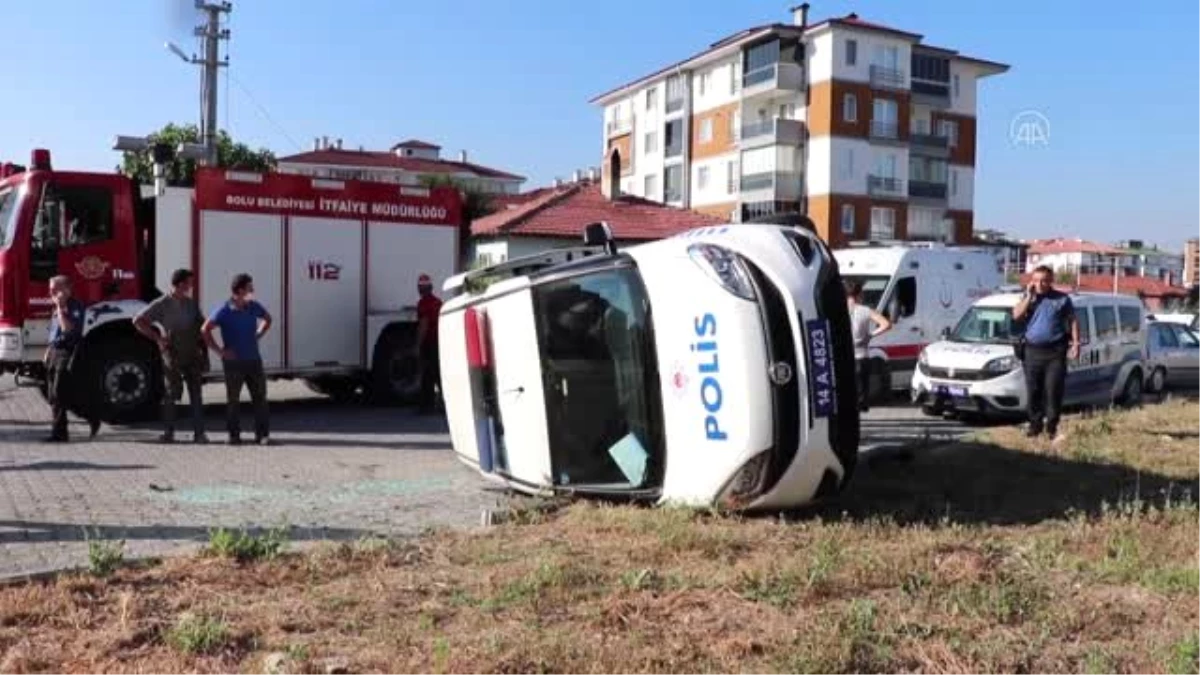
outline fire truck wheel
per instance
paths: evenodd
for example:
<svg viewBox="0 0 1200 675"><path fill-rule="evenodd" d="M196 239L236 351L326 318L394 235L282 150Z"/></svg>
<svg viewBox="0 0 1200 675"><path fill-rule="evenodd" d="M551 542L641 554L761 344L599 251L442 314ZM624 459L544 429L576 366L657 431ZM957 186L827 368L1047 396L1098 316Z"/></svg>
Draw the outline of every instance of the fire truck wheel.
<svg viewBox="0 0 1200 675"><path fill-rule="evenodd" d="M94 345L88 359L91 368L87 374L86 391L86 400L99 403L99 417L105 421L112 423L128 423L156 419L159 413L163 384L156 355L147 344L134 338L118 337Z"/></svg>
<svg viewBox="0 0 1200 675"><path fill-rule="evenodd" d="M419 365L415 354L416 340L416 327L412 325L392 325L385 330L376 344L372 369L370 376L369 394L372 401L378 404L407 404L415 401L419 392Z"/></svg>

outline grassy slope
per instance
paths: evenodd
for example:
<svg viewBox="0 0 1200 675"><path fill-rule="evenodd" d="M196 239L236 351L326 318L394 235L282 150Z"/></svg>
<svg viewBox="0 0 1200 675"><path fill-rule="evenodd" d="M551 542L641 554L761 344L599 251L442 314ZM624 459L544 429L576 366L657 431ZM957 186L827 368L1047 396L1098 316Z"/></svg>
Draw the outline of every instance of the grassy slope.
<svg viewBox="0 0 1200 675"><path fill-rule="evenodd" d="M867 465L839 504L783 518L736 519L690 512L577 504L555 512L523 511L515 521L480 533L434 533L409 543L334 546L246 566L222 559L175 559L146 570L123 569L106 580L78 577L0 589L0 671L260 671L272 652L285 669L410 671L653 671L1198 672L1198 404L1174 402L1136 412L1070 420L1071 442L1057 452L1030 444L1013 429L994 429L967 443Z"/></svg>

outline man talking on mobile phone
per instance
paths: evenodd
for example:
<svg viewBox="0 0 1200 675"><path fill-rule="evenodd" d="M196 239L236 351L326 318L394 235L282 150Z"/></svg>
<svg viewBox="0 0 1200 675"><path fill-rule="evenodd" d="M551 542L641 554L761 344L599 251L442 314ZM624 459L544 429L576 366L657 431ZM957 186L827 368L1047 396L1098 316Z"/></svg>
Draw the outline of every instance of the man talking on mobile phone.
<svg viewBox="0 0 1200 675"><path fill-rule="evenodd" d="M1079 327L1073 303L1068 295L1054 289L1052 285L1053 269L1043 265L1033 270L1032 279L1023 296L1013 309L1013 320L1026 322L1025 339L1026 343L1023 365L1026 386L1029 424L1026 435L1031 438L1039 436L1044 431L1056 442L1062 440L1059 427L1068 359L1075 360L1079 355Z"/></svg>

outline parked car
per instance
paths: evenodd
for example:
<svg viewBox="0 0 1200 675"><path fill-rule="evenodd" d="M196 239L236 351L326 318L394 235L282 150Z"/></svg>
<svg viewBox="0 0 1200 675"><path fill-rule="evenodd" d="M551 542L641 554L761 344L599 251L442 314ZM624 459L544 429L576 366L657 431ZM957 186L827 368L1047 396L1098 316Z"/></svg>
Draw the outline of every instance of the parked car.
<svg viewBox="0 0 1200 675"><path fill-rule="evenodd" d="M853 474L859 437L847 303L835 260L824 242L804 228L768 225L710 227L618 251L605 224L588 226L584 247L546 252L448 278L439 327L442 384L452 444L459 459L495 483L529 494L562 493L744 509L793 507L837 492Z"/></svg>
<svg viewBox="0 0 1200 675"><path fill-rule="evenodd" d="M1170 387L1182 387L1195 388L1200 382L1200 340L1192 329L1177 323L1162 321L1152 321L1147 324L1146 354L1147 390L1154 392L1160 392Z"/></svg>
<svg viewBox="0 0 1200 675"><path fill-rule="evenodd" d="M1026 390L1022 365L1015 355L1014 344L1024 330L1023 322L1013 321L1012 311L1022 295L1015 293L996 294L976 302L944 339L925 348L920 355L918 368L912 379L911 397L929 415L960 413L1001 416L1024 415L1027 409ZM1146 369L1143 363L1145 335L1142 304L1136 297L1094 293L1076 293L1071 295L1080 323L1080 357L1068 362L1064 405L1108 404L1114 401L1133 404L1141 400Z"/></svg>

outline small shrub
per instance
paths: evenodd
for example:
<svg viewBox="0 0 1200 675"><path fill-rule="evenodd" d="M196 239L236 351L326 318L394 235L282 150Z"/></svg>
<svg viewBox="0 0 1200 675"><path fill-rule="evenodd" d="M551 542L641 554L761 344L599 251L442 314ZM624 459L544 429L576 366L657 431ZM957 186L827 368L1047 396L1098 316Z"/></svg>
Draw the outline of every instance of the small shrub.
<svg viewBox="0 0 1200 675"><path fill-rule="evenodd" d="M125 542L94 539L88 538L88 552L89 572L95 577L107 577L120 567L124 561Z"/></svg>
<svg viewBox="0 0 1200 675"><path fill-rule="evenodd" d="M166 636L166 642L175 649L186 654L205 654L214 652L224 646L229 637L229 629L223 620L211 617L188 614L183 614L168 632Z"/></svg>
<svg viewBox="0 0 1200 675"><path fill-rule="evenodd" d="M790 606L794 603L797 590L800 585L797 575L789 571L780 572L772 571L766 575L756 570L748 572L743 571L739 577L738 592L744 599L756 602L763 602L782 609Z"/></svg>
<svg viewBox="0 0 1200 675"><path fill-rule="evenodd" d="M1194 632L1171 645L1170 655L1167 666L1167 672L1181 674L1200 672L1200 635Z"/></svg>
<svg viewBox="0 0 1200 675"><path fill-rule="evenodd" d="M244 530L236 533L222 528L211 531L206 553L219 557L232 558L240 562L247 562L259 560L270 560L279 556L288 540L285 528L272 529L259 536L252 535Z"/></svg>

